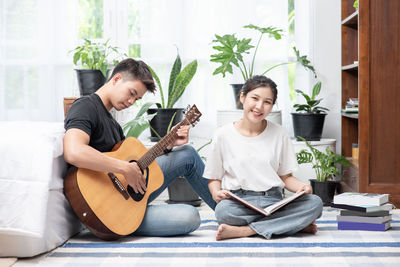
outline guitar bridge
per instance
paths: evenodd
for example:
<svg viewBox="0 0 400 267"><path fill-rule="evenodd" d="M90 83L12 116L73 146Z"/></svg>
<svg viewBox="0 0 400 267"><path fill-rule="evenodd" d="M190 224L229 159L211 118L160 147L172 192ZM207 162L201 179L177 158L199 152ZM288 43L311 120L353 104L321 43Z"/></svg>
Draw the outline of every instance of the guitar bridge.
<svg viewBox="0 0 400 267"><path fill-rule="evenodd" d="M124 187L120 181L114 174L110 172L108 175L113 183L113 184L117 190L121 193L123 197L127 200L129 199L129 196L126 189Z"/></svg>

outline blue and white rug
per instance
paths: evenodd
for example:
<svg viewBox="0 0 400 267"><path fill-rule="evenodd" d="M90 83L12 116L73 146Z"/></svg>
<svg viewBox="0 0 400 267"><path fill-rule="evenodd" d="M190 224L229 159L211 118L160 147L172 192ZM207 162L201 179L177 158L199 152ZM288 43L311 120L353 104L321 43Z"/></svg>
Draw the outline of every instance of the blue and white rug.
<svg viewBox="0 0 400 267"><path fill-rule="evenodd" d="M275 238L269 240L259 237L254 237L215 241L215 236L218 225L211 210L203 207L200 211L202 219L202 223L199 229L190 235L184 236L163 238L147 237L127 237L117 242L104 242L94 237L88 232L84 232L68 241L67 243L51 252L38 263L42 265L83 266L112 266L116 265L137 266L230 266L321 266L400 266L400 213L394 214L391 229L385 232L361 231L345 231L337 230L336 216L339 210L329 208L325 208L322 216L317 222L319 231L317 235L299 234L291 237Z"/></svg>

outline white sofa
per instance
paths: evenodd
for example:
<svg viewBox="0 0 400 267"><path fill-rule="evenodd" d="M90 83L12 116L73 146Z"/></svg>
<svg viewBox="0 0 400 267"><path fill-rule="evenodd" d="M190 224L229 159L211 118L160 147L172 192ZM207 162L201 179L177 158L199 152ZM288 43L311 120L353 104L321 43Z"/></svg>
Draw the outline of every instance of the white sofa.
<svg viewBox="0 0 400 267"><path fill-rule="evenodd" d="M62 144L64 133L63 123L39 122L0 122L0 257L30 257L46 252L62 244L82 229L82 225L73 213L71 208L63 193L63 177L67 169L67 165L63 158L63 148Z"/></svg>

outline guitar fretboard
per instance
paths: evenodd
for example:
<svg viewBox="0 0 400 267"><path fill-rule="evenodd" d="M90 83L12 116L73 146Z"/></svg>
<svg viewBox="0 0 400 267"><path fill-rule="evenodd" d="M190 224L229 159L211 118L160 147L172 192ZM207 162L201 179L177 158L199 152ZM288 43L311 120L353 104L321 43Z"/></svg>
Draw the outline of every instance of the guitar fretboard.
<svg viewBox="0 0 400 267"><path fill-rule="evenodd" d="M144 170L153 162L155 158L163 154L165 149L174 142L177 138L178 137L177 132L180 126L186 125L190 124L186 117L184 120L177 124L175 128L173 129L166 135L155 145L146 152L137 162L138 166L143 170Z"/></svg>

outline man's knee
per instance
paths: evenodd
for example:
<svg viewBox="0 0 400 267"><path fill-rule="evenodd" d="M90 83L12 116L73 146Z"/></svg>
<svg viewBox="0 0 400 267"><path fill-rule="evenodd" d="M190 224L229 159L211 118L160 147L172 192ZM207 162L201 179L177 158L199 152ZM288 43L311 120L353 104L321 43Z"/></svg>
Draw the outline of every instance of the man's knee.
<svg viewBox="0 0 400 267"><path fill-rule="evenodd" d="M183 157L190 159L198 157L198 153L197 152L192 146L188 145L184 145L175 149L174 152L178 153Z"/></svg>
<svg viewBox="0 0 400 267"><path fill-rule="evenodd" d="M191 146L189 145L184 145L174 150L174 152L179 153L179 157L181 157L185 159L186 163L189 167L196 165L197 168L204 168L204 164L196 150Z"/></svg>
<svg viewBox="0 0 400 267"><path fill-rule="evenodd" d="M183 233L189 233L194 231L200 227L201 221L200 216L198 210L194 207L190 205L183 205L177 217L181 220L182 230Z"/></svg>

